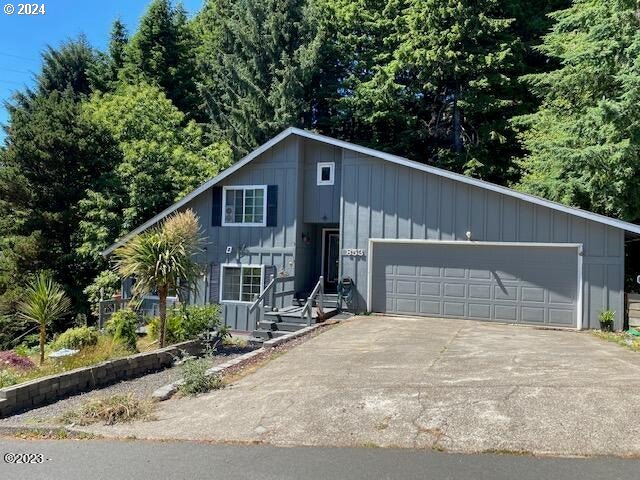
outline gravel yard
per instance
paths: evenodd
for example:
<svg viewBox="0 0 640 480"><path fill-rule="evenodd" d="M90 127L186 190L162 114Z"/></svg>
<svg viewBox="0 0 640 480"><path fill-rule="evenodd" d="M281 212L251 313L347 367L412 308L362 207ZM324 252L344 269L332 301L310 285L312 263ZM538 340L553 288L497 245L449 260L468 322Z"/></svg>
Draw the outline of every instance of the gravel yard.
<svg viewBox="0 0 640 480"><path fill-rule="evenodd" d="M57 418L66 411L77 407L87 400L98 397L105 397L113 395L131 393L140 398L150 397L154 390L162 386L180 379L182 375L182 369L178 366L153 373L134 379L120 382L101 389L94 390L69 397L48 405L5 418L0 419L0 427L53 425L58 424ZM222 347L211 359L211 366L223 363L251 350L251 347Z"/></svg>

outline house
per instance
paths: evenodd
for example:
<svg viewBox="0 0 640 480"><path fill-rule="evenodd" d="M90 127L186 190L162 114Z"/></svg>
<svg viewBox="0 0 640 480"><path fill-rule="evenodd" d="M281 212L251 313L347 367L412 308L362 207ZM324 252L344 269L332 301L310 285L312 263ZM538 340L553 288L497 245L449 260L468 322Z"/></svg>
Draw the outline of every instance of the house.
<svg viewBox="0 0 640 480"><path fill-rule="evenodd" d="M623 327L625 241L640 235L640 226L574 208L410 160L307 131L290 127L105 250L105 256L134 236L176 211L189 208L196 212L206 233L206 248L200 259L206 273L200 280L199 294L189 300L196 303L221 303L226 323L234 330L275 332L329 313L327 302L334 303L339 289L349 310L418 316L467 319L572 328L599 328L598 314L607 308L616 311L615 328Z"/></svg>

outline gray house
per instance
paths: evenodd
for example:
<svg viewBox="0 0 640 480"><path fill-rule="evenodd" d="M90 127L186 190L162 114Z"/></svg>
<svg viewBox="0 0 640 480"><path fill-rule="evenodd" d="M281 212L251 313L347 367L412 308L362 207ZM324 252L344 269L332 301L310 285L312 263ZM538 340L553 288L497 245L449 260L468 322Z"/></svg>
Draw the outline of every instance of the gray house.
<svg viewBox="0 0 640 480"><path fill-rule="evenodd" d="M199 294L190 302L222 304L226 323L235 330L252 331L267 337L333 313L337 304L356 312L369 311L403 315L465 319L576 328L598 328L598 314L605 309L616 310L615 328L622 328L624 305L624 267L625 241L640 234L640 226L574 208L410 160L299 129L289 128L112 245L104 255L174 212L189 208L196 212L207 236Z"/></svg>

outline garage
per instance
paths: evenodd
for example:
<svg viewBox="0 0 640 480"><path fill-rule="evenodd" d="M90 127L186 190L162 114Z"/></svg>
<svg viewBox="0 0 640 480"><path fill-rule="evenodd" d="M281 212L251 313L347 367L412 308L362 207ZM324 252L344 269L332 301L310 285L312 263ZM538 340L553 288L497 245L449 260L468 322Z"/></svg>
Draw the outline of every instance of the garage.
<svg viewBox="0 0 640 480"><path fill-rule="evenodd" d="M580 246L575 244L507 243L370 240L370 303L372 312L472 319L512 323L581 328L580 318L581 292L581 267Z"/></svg>

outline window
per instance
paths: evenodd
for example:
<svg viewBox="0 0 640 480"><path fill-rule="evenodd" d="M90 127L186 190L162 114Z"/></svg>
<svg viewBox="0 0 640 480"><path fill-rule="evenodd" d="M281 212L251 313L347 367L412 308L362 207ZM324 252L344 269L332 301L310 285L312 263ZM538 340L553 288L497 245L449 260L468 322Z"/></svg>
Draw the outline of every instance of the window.
<svg viewBox="0 0 640 480"><path fill-rule="evenodd" d="M258 295L262 292L263 266L249 265L222 265L221 292L221 301L253 302Z"/></svg>
<svg viewBox="0 0 640 480"><path fill-rule="evenodd" d="M226 226L265 226L266 224L266 186L237 186L232 187L224 187L223 218L222 224Z"/></svg>
<svg viewBox="0 0 640 480"><path fill-rule="evenodd" d="M317 185L334 185L335 162L319 162L317 165Z"/></svg>

